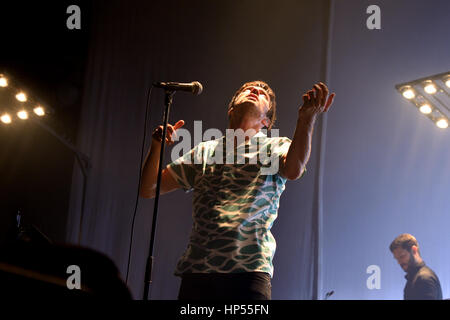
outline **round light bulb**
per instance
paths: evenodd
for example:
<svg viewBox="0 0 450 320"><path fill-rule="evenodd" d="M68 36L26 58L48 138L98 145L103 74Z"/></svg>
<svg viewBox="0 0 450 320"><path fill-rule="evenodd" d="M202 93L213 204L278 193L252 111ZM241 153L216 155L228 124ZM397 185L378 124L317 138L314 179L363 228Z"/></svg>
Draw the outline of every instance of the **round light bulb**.
<svg viewBox="0 0 450 320"><path fill-rule="evenodd" d="M407 89L403 91L402 95L407 99L411 99L415 97L415 94L413 90L411 89Z"/></svg>
<svg viewBox="0 0 450 320"><path fill-rule="evenodd" d="M40 106L37 107L33 109L33 110L36 115L40 116L44 116L45 114L45 113L44 109Z"/></svg>
<svg viewBox="0 0 450 320"><path fill-rule="evenodd" d="M16 99L21 102L23 102L27 101L27 95L26 97L25 93L21 92L16 95Z"/></svg>
<svg viewBox="0 0 450 320"><path fill-rule="evenodd" d="M3 123L7 124L11 123L12 119L11 121L11 118L9 114L3 114L0 118Z"/></svg>
<svg viewBox="0 0 450 320"><path fill-rule="evenodd" d="M425 104L423 105L419 108L420 112L422 112L424 114L429 114L433 111L432 110L429 104Z"/></svg>
<svg viewBox="0 0 450 320"><path fill-rule="evenodd" d="M437 121L436 124L438 127L444 129L448 127L448 121L445 119L441 119Z"/></svg>
<svg viewBox="0 0 450 320"><path fill-rule="evenodd" d="M8 86L8 82L6 78L4 76L0 76L0 87L6 87Z"/></svg>
<svg viewBox="0 0 450 320"><path fill-rule="evenodd" d="M28 112L24 110L22 110L18 112L17 115L20 119L24 120L28 119Z"/></svg>
<svg viewBox="0 0 450 320"><path fill-rule="evenodd" d="M450 88L450 78L446 80L445 85Z"/></svg>
<svg viewBox="0 0 450 320"><path fill-rule="evenodd" d="M427 84L424 88L425 92L429 94L433 94L436 93L437 90L435 85L431 83L429 84Z"/></svg>

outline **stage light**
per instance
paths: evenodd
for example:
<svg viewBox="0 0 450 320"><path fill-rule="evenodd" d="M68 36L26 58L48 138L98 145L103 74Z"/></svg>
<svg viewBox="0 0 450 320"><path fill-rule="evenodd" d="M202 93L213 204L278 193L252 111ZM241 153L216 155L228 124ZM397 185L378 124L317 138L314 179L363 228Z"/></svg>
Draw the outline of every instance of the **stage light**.
<svg viewBox="0 0 450 320"><path fill-rule="evenodd" d="M430 114L432 111L432 109L429 104L422 104L424 105L420 106L419 110L424 114Z"/></svg>
<svg viewBox="0 0 450 320"><path fill-rule="evenodd" d="M444 129L448 127L448 121L445 119L441 119L437 121L436 124L438 127Z"/></svg>
<svg viewBox="0 0 450 320"><path fill-rule="evenodd" d="M26 93L20 92L17 94L16 95L16 99L21 102L23 102L27 101L27 96L24 94Z"/></svg>
<svg viewBox="0 0 450 320"><path fill-rule="evenodd" d="M450 75L449 75L445 77L444 76L443 82L444 82L446 86L450 88Z"/></svg>
<svg viewBox="0 0 450 320"><path fill-rule="evenodd" d="M421 78L401 83L395 85L396 90L405 98L409 100L411 104L423 114L439 128L447 128L450 117L450 92L448 88L450 88L450 71L446 71L438 74L431 75Z"/></svg>
<svg viewBox="0 0 450 320"><path fill-rule="evenodd" d="M426 81L424 84L424 91L429 94L433 94L437 92L437 91L436 87L432 81Z"/></svg>
<svg viewBox="0 0 450 320"><path fill-rule="evenodd" d="M8 83L7 78L6 78L2 75L0 75L0 87L7 87L8 85Z"/></svg>
<svg viewBox="0 0 450 320"><path fill-rule="evenodd" d="M18 112L17 115L20 119L24 120L28 119L28 112L24 110L22 110Z"/></svg>
<svg viewBox="0 0 450 320"><path fill-rule="evenodd" d="M409 86L404 87L401 91L402 93L402 94L405 98L409 100L414 98L415 97L415 93L413 89Z"/></svg>
<svg viewBox="0 0 450 320"><path fill-rule="evenodd" d="M45 115L45 111L43 107L39 106L37 106L37 107L33 109L34 113L39 116L43 116Z"/></svg>
<svg viewBox="0 0 450 320"><path fill-rule="evenodd" d="M0 118L2 122L6 124L10 124L12 120L11 119L10 115L6 113L4 114L0 117Z"/></svg>

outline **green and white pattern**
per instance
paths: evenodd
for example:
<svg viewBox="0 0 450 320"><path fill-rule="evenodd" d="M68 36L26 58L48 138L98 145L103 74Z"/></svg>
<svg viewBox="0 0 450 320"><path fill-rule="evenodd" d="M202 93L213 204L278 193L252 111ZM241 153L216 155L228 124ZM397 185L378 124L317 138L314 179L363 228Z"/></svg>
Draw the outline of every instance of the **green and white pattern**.
<svg viewBox="0 0 450 320"><path fill-rule="evenodd" d="M287 154L291 140L285 137L268 137L259 131L254 137L236 147L236 153L245 149L244 157L247 161L243 164L226 164L225 137L200 143L189 152L167 166L168 170L183 188L186 191L194 190L193 201L193 225L187 249L177 264L175 275L186 273L209 273L266 272L273 276L273 266L272 262L276 248L276 242L270 230L277 215L280 196L285 187L286 179L277 173L270 175L261 174L261 169L265 166L259 161L251 161L253 157L258 157L261 150L268 150L273 159L279 160L282 156ZM206 159L215 158L220 149L223 155L222 164L212 163ZM252 149L251 143L258 146Z"/></svg>

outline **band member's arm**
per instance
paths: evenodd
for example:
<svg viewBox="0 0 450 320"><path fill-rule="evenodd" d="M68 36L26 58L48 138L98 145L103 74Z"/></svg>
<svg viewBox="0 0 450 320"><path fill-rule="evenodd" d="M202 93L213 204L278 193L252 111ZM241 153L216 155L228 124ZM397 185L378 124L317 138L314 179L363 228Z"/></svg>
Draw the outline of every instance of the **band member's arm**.
<svg viewBox="0 0 450 320"><path fill-rule="evenodd" d="M146 158L142 172L140 190L140 196L144 198L151 198L155 197L160 154L162 135L162 126L160 126L152 133L152 141L150 150ZM177 189L181 187L177 181L173 177L166 168L162 170L160 194L164 194ZM170 145L174 143L173 136L174 131L184 125L184 121L180 120L173 126L168 123L166 138L166 145Z"/></svg>
<svg viewBox="0 0 450 320"><path fill-rule="evenodd" d="M332 104L335 94L333 93L328 97L328 89L324 83L314 84L314 88L303 95L303 103L298 112L298 118L293 138L287 154L282 160L280 171L281 175L290 180L298 179L302 175L310 156L313 131L317 115L328 110Z"/></svg>

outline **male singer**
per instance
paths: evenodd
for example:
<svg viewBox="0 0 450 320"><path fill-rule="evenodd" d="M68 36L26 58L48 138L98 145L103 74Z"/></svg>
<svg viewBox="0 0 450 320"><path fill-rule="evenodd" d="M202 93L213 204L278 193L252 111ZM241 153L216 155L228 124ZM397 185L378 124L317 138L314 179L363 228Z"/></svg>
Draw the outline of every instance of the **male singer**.
<svg viewBox="0 0 450 320"><path fill-rule="evenodd" d="M277 215L280 196L287 180L296 180L302 176L310 156L313 130L317 117L328 110L332 104L335 94L330 95L327 86L322 83L315 84L303 97L303 104L298 110L296 127L292 140L285 137L269 137L263 132L263 128L271 129L276 118L276 103L275 94L268 84L262 81L244 83L236 92L228 105L228 128L238 133L246 132L244 139L238 140L239 133L229 139L228 134L219 139L202 142L187 153L171 163L162 171L161 195L180 188L186 191L193 189L193 225L188 247L176 266L175 275L181 276L182 280L178 297L180 300L241 299L260 300L271 299L271 279L273 275L273 260L276 244L270 230ZM153 131L151 147L143 168L140 195L145 198L153 198L155 194L162 134L162 125ZM174 125L168 125L166 142L169 146L174 143L174 132L185 124L180 120ZM238 155L242 155L246 162L238 161ZM270 165L260 159L270 159Z"/></svg>

